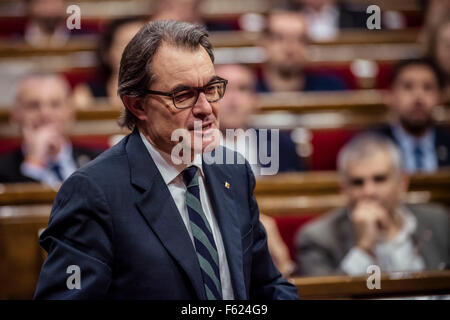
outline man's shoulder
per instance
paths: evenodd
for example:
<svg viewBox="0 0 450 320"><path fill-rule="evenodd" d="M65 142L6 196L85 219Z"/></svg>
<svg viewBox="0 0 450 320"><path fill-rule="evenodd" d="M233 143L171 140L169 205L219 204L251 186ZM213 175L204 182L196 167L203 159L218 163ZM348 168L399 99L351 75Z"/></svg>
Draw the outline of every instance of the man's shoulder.
<svg viewBox="0 0 450 320"><path fill-rule="evenodd" d="M23 155L20 149L16 149L0 154L0 163L2 164L6 164L19 161L21 162L23 159Z"/></svg>
<svg viewBox="0 0 450 320"><path fill-rule="evenodd" d="M432 203L428 203L426 204L414 204L406 205L407 209L416 216L420 223L430 223L438 225L443 224L448 224L450 217L450 212L444 207L438 204Z"/></svg>
<svg viewBox="0 0 450 320"><path fill-rule="evenodd" d="M6 183L23 182L30 182L34 181L33 179L23 176L20 170L21 165L24 159L23 153L20 148L5 153L0 156L0 182Z"/></svg>
<svg viewBox="0 0 450 320"><path fill-rule="evenodd" d="M322 217L318 218L304 226L299 232L298 237L311 239L316 240L322 242L327 242L336 234L337 230L342 222L349 221L347 217L347 209L343 208L339 208L324 214Z"/></svg>
<svg viewBox="0 0 450 320"><path fill-rule="evenodd" d="M101 153L91 161L79 169L77 170L75 174L83 174L92 177L96 179L100 179L100 181L110 179L116 177L118 172L123 171L124 166L127 166L127 157L125 148L126 142L126 138L109 149Z"/></svg>

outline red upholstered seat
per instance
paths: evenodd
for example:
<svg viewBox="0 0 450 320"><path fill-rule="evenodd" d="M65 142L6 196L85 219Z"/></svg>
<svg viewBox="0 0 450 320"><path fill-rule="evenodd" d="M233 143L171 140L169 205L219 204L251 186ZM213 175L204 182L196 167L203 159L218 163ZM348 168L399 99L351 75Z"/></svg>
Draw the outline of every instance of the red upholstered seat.
<svg viewBox="0 0 450 320"><path fill-rule="evenodd" d="M313 149L311 157L311 170L336 170L336 162L337 156L340 150L352 137L361 132L361 130L353 129L331 129L327 130L313 130L311 143Z"/></svg>
<svg viewBox="0 0 450 320"><path fill-rule="evenodd" d="M307 223L320 215L312 213L310 215L292 216L285 216L273 217L276 223L281 236L283 240L287 246L292 260L295 260L295 237L298 230Z"/></svg>

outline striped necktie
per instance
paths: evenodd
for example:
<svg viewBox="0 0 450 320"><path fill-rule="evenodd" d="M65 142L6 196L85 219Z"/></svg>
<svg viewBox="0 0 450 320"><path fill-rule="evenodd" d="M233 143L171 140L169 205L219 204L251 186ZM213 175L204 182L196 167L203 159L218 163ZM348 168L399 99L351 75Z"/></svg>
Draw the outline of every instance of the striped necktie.
<svg viewBox="0 0 450 320"><path fill-rule="evenodd" d="M423 161L424 155L423 151L420 144L418 143L416 143L414 149L414 153L415 165L416 171L422 171L424 167Z"/></svg>
<svg viewBox="0 0 450 320"><path fill-rule="evenodd" d="M222 300L222 292L220 280L218 253L211 228L201 206L198 176L198 169L194 166L190 166L183 171L183 179L187 187L186 196L186 201L189 217L191 230L194 240L194 245L196 250L197 256L201 270L206 296L208 300Z"/></svg>
<svg viewBox="0 0 450 320"><path fill-rule="evenodd" d="M58 181L63 181L64 179L62 175L61 169L60 165L56 162L54 162L50 164L50 167L53 173L55 173L56 177L60 180Z"/></svg>

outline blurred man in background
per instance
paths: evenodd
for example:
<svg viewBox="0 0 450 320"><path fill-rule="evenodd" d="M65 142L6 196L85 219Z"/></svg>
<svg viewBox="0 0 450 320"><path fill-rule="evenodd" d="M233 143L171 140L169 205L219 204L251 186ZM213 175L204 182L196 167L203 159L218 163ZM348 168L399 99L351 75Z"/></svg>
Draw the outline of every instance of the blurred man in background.
<svg viewBox="0 0 450 320"><path fill-rule="evenodd" d="M351 6L345 4L340 1L332 0L296 0L295 2L301 5L308 24L308 31L309 37L317 41L324 41L333 39L337 37L340 29L344 29L349 28L353 29L358 28L366 28L366 22L367 18L364 6L354 4Z"/></svg>
<svg viewBox="0 0 450 320"><path fill-rule="evenodd" d="M393 116L393 121L390 125L380 128L378 132L387 136L397 143L403 154L404 164L407 171L411 173L418 172L433 172L442 167L450 165L450 134L444 129L437 127L433 117L435 111L442 102L442 92L443 80L438 68L432 61L423 58L402 61L394 68L391 85L386 97L386 103L391 109Z"/></svg>
<svg viewBox="0 0 450 320"><path fill-rule="evenodd" d="M222 100L220 108L221 112L220 121L220 128L225 139L227 129L243 129L244 131L250 128L250 116L259 110L259 104L255 90L256 82L255 76L250 68L244 65L218 65L216 68L217 74L228 80L227 93ZM299 171L303 169L300 158L297 153L295 144L290 137L289 133L285 132L279 132L279 172L294 171ZM262 166L269 166L269 164L261 164L259 156L259 143L255 145L250 145L243 139L236 139L233 141L225 141L229 147L235 146L235 150L239 152L247 158L251 165L255 175L259 175L259 168ZM269 130L266 138L268 139L267 146L270 147L271 135ZM256 133L259 141L259 129ZM240 140L244 144L239 144Z"/></svg>
<svg viewBox="0 0 450 320"><path fill-rule="evenodd" d="M346 86L340 79L334 76L326 74L314 74L306 70L308 63L308 50L309 40L307 34L307 22L303 14L294 7L288 6L276 6L268 13L266 21L266 27L262 41L262 46L265 50L267 55L267 60L262 69L262 78L259 80L257 88L259 92L284 92L345 90Z"/></svg>
<svg viewBox="0 0 450 320"><path fill-rule="evenodd" d="M183 22L187 22L197 24L203 24L200 8L203 0L166 0L164 1L155 1L152 15L151 20L174 20Z"/></svg>
<svg viewBox="0 0 450 320"><path fill-rule="evenodd" d="M443 208L429 204L423 205L404 205L403 200L408 188L408 177L402 169L401 153L391 141L385 137L372 134L368 134L356 138L343 148L338 157L338 168L341 180L341 188L348 201L347 207L335 211L301 229L296 240L298 271L300 275L314 276L341 273L352 275L366 274L368 265L378 265L382 272L407 271L415 271L444 268L449 261L450 243L449 215Z"/></svg>
<svg viewBox="0 0 450 320"><path fill-rule="evenodd" d="M97 56L99 64L99 75L98 79L77 85L74 90L74 100L77 108L89 108L95 105L95 99L105 99L111 107L121 107L122 103L117 94L117 86L120 62L123 50L128 43L145 23L145 19L140 17L127 17L110 21L107 25L100 39L97 51Z"/></svg>
<svg viewBox="0 0 450 320"><path fill-rule="evenodd" d="M69 39L70 33L66 26L65 20L66 8L64 0L26 0L26 9L28 17L24 35L25 41L33 46L42 47L56 47L65 45Z"/></svg>
<svg viewBox="0 0 450 320"><path fill-rule="evenodd" d="M70 142L68 136L69 130L74 120L74 110L69 100L70 92L68 84L65 79L57 75L49 74L34 74L26 77L19 82L15 105L12 111L12 121L20 127L23 139L21 148L0 157L0 182L42 182L53 186L57 185L69 176L79 167L88 162L97 155L100 151L73 147Z"/></svg>
<svg viewBox="0 0 450 320"><path fill-rule="evenodd" d="M241 129L245 130L249 129L249 120L251 115L257 112L259 108L258 101L255 90L256 80L254 75L250 67L243 65L216 65L216 74L228 80L227 91L226 95L222 98L220 108L220 128L225 139L227 129ZM294 269L294 265L289 256L288 248L282 239L274 219L261 213L260 219L266 229L268 241L268 245L270 253L275 265L284 276L289 276ZM280 161L279 171L297 171L301 169L300 160L295 150L295 144L290 138L289 134L280 132L279 139L279 157ZM234 139L230 141L225 140L223 144L232 147L246 157L248 161L258 158L258 146L249 144L240 144L238 143L246 140ZM253 164L249 162L255 175L259 174L259 164Z"/></svg>

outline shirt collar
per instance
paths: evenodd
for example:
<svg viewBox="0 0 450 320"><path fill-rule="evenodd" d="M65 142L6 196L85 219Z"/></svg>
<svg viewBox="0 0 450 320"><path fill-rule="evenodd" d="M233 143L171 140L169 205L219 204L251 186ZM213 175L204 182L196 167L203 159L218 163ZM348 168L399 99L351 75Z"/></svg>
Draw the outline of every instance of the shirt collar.
<svg viewBox="0 0 450 320"><path fill-rule="evenodd" d="M409 149L413 150L417 143L423 148L428 149L433 148L434 144L434 136L435 134L433 129L428 130L424 136L417 138L411 135L405 131L401 125L398 124L393 126L393 133L395 137L396 137L400 144Z"/></svg>
<svg viewBox="0 0 450 320"><path fill-rule="evenodd" d="M171 160L171 156L168 154L158 149L150 143L144 135L140 131L140 136L143 142L149 153L156 165L165 183L168 185L174 181L186 167L186 164L175 165ZM202 166L202 158L201 154L196 154L192 163L192 165L197 167L199 169L199 173L204 177Z"/></svg>

